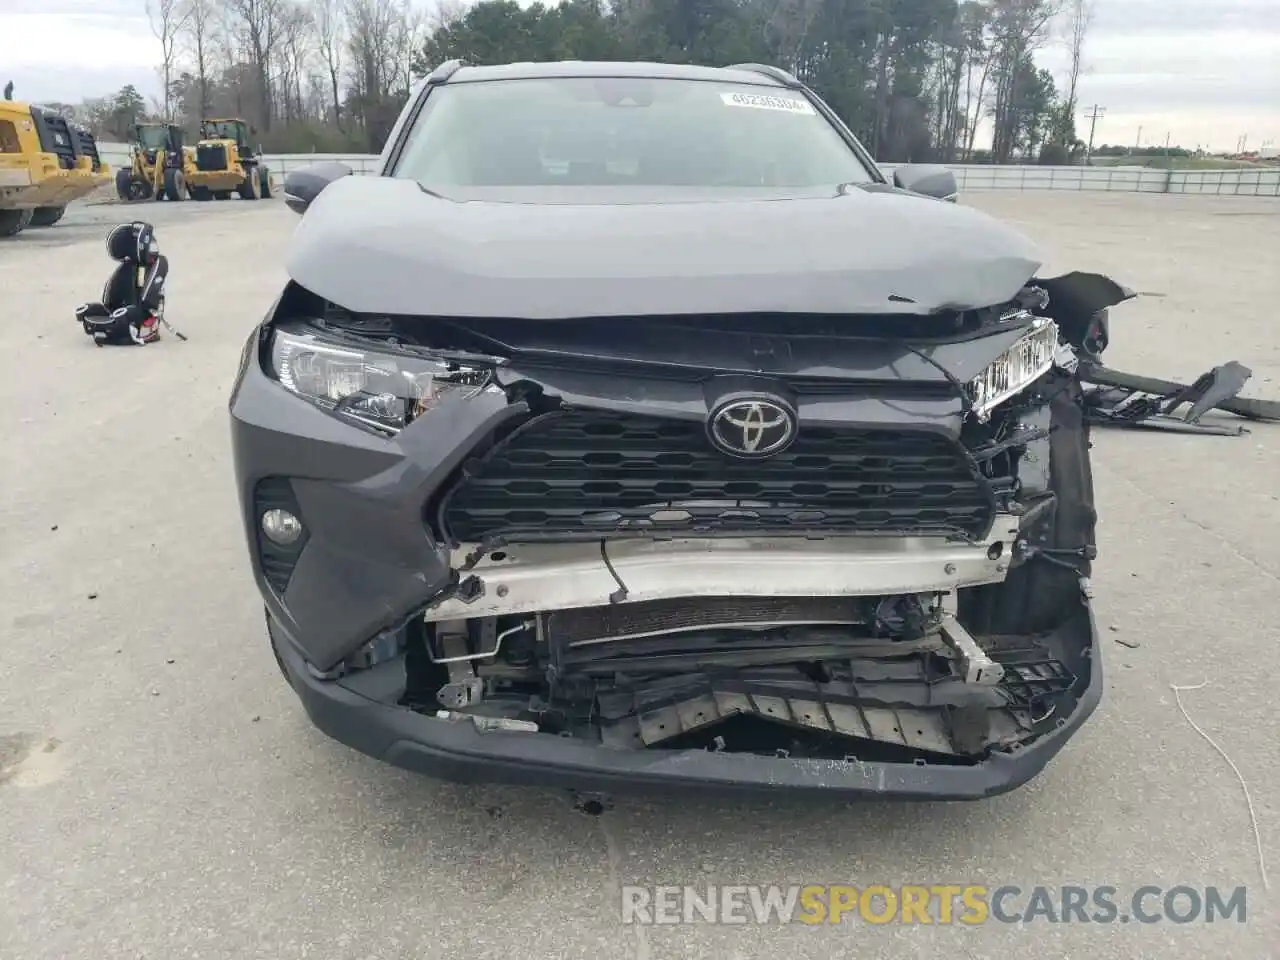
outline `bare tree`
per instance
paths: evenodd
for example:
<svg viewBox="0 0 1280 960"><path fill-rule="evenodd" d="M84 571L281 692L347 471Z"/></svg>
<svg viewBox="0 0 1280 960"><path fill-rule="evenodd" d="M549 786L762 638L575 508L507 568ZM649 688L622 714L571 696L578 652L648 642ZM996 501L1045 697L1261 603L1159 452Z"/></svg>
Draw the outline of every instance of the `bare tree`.
<svg viewBox="0 0 1280 960"><path fill-rule="evenodd" d="M412 65L414 56L428 32L428 17L422 9L415 7L407 0L402 5L402 16L392 24L389 48L389 68L384 80L385 86L384 92L396 98L406 96L412 85L413 75Z"/></svg>
<svg viewBox="0 0 1280 960"><path fill-rule="evenodd" d="M995 163L1007 162L1012 155L1017 134L1017 105L1019 101L1019 79L1032 55L1047 39L1049 25L1061 8L1061 0L993 0L993 38L992 51L996 85L993 118L995 127L992 146L992 158Z"/></svg>
<svg viewBox="0 0 1280 960"><path fill-rule="evenodd" d="M781 66L792 71L797 70L801 55L807 44L809 33L822 9L822 0L774 0L773 9L767 12L763 28L765 40L774 49L778 51Z"/></svg>
<svg viewBox="0 0 1280 960"><path fill-rule="evenodd" d="M1068 0L1065 29L1069 53L1069 62L1066 89L1056 132L1058 140L1066 145L1066 141L1072 130L1078 97L1078 87L1083 68L1083 53L1088 32L1093 16L1093 6L1091 0Z"/></svg>
<svg viewBox="0 0 1280 960"><path fill-rule="evenodd" d="M463 19L469 8L469 4L464 0L437 0L433 9L426 14L426 27L429 32L433 32L445 29Z"/></svg>
<svg viewBox="0 0 1280 960"><path fill-rule="evenodd" d="M341 132L343 123L342 119L340 89L340 78L343 64L342 55L346 40L346 26L343 14L342 0L313 0L313 9L318 47L326 71L332 99L333 121Z"/></svg>
<svg viewBox="0 0 1280 960"><path fill-rule="evenodd" d="M198 88L199 103L198 107L201 118L207 116L211 109L211 83L210 70L214 33L216 25L212 0L184 0L185 23L181 35L185 43L187 53L193 61Z"/></svg>
<svg viewBox="0 0 1280 960"><path fill-rule="evenodd" d="M962 115L965 136L961 151L961 160L967 163L973 152L978 125L983 115L987 97L986 88L993 60L989 35L990 15L989 7L980 2L967 2L962 5L959 11L960 28L966 52L964 71L964 105L959 111Z"/></svg>
<svg viewBox="0 0 1280 960"><path fill-rule="evenodd" d="M965 0L958 9L956 17L943 34L933 54L934 68L935 109L933 141L941 161L951 161L958 154L966 155L966 141L971 139L974 125L971 121L974 95L973 85L975 69L984 58L985 50L984 42L985 8L976 0Z"/></svg>
<svg viewBox="0 0 1280 960"><path fill-rule="evenodd" d="M213 22L215 26L211 45L214 51L215 60L221 67L216 73L219 88L225 89L226 96L215 97L219 112L226 112L236 116L245 116L248 99L257 102L256 79L246 77L250 57L242 19L227 0L210 0L213 4Z"/></svg>
<svg viewBox="0 0 1280 960"><path fill-rule="evenodd" d="M301 117L304 111L302 82L311 52L310 44L314 30L313 10L292 0L288 0L282 5L279 16L278 39L276 45L277 91L279 95L281 113L286 123Z"/></svg>
<svg viewBox="0 0 1280 960"><path fill-rule="evenodd" d="M145 8L152 31L161 44L162 50L161 70L163 86L161 101L163 118L167 121L172 120L171 104L172 98L172 76L178 39L185 27L188 13L181 0L146 0Z"/></svg>
<svg viewBox="0 0 1280 960"><path fill-rule="evenodd" d="M394 83L400 74L400 65L396 59L404 50L403 31L405 22L411 19L412 10L406 0L347 0L345 12L348 31L348 51L352 60L351 73L353 101L360 111L371 148L383 142L399 109L390 95Z"/></svg>
<svg viewBox="0 0 1280 960"><path fill-rule="evenodd" d="M271 71L271 61L281 34L280 19L282 0L226 0L227 8L233 19L249 55L256 79L256 92L261 122L264 129L270 129L273 113Z"/></svg>

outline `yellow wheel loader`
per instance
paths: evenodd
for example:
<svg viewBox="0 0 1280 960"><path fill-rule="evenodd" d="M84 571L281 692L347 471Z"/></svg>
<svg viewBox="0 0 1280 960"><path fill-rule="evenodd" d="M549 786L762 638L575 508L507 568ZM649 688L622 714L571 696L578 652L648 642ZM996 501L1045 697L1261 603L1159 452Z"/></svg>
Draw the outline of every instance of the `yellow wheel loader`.
<svg viewBox="0 0 1280 960"><path fill-rule="evenodd" d="M60 220L70 202L88 195L111 181L111 168L100 159L95 138L87 129L46 108L16 101L0 100L0 237L14 236L29 226L50 226Z"/></svg>
<svg viewBox="0 0 1280 960"><path fill-rule="evenodd" d="M228 199L234 193L247 200L266 199L273 196L275 185L260 148L256 149L250 144L250 136L254 131L245 121L238 119L207 119L202 121L200 130L201 138L195 149L195 169L188 176L191 198L201 201Z"/></svg>
<svg viewBox="0 0 1280 960"><path fill-rule="evenodd" d="M123 202L134 202L151 199L177 201L185 200L189 195L189 176L195 169L195 150L184 146L183 132L179 126L160 122L144 122L136 125L130 165L117 171L115 175L116 194Z"/></svg>

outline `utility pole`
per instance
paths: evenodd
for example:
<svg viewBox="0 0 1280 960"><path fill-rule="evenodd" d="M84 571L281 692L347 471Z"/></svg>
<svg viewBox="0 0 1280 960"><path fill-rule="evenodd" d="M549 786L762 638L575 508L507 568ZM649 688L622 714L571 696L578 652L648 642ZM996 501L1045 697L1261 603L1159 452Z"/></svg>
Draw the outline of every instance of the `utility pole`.
<svg viewBox="0 0 1280 960"><path fill-rule="evenodd" d="M1143 129L1144 129L1141 124L1138 129L1137 137L1135 143L1135 154L1140 150L1141 146L1141 141Z"/></svg>
<svg viewBox="0 0 1280 960"><path fill-rule="evenodd" d="M1088 145L1086 150L1085 165L1089 165L1092 155L1095 129L1097 120L1104 116L1106 108L1095 104L1086 116L1091 121Z"/></svg>

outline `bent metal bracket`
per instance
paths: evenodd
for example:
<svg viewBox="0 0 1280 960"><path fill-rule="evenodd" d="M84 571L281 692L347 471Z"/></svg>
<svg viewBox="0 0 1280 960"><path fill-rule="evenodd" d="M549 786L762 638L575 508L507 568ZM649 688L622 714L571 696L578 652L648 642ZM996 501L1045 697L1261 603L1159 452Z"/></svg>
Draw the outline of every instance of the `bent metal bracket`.
<svg viewBox="0 0 1280 960"><path fill-rule="evenodd" d="M1086 415L1092 423L1102 426L1155 429L1185 433L1238 436L1248 432L1243 424L1203 421L1209 411L1227 412L1248 421L1280 421L1280 402L1239 397L1253 371L1234 360L1215 367L1189 384L1130 374L1107 367L1100 359L1109 342L1109 308L1140 295L1102 275L1074 272L1058 278L1031 282L1023 294L1036 297L1038 307L1053 301L1069 316L1089 317L1084 329L1075 332L1071 361L1085 390Z"/></svg>
<svg viewBox="0 0 1280 960"><path fill-rule="evenodd" d="M1238 396L1253 372L1237 361L1231 361L1206 372L1190 385L1124 373L1091 361L1083 361L1078 376L1089 388L1086 397L1088 415L1092 422L1105 426L1160 429L1176 432L1237 436L1248 432L1244 426L1230 423L1206 423L1201 418L1211 410L1226 412L1250 421L1280 421L1280 403Z"/></svg>

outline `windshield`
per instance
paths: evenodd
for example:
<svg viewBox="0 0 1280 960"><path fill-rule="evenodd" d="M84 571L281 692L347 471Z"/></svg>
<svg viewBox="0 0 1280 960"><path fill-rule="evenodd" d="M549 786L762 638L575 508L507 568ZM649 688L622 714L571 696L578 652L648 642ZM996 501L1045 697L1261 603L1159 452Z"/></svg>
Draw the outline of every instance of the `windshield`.
<svg viewBox="0 0 1280 960"><path fill-rule="evenodd" d="M138 131L138 138L141 145L146 149L163 149L167 147L167 128L160 126L139 126Z"/></svg>
<svg viewBox="0 0 1280 960"><path fill-rule="evenodd" d="M205 139L214 139L239 140L240 124L232 121L205 121L203 125Z"/></svg>
<svg viewBox="0 0 1280 960"><path fill-rule="evenodd" d="M775 87L678 79L576 77L467 82L444 85L431 91L393 175L417 180L427 188L540 186L749 188L756 187L809 188L874 180L855 152L802 93Z"/></svg>

